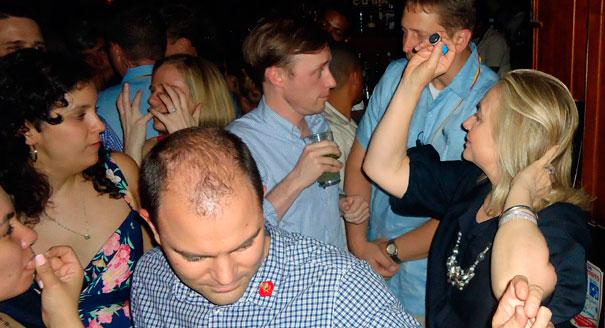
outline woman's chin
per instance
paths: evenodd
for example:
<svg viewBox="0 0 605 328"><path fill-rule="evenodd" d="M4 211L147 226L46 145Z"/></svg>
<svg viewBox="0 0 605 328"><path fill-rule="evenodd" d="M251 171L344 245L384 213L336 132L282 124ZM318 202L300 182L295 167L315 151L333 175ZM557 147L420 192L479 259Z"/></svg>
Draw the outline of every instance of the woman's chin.
<svg viewBox="0 0 605 328"><path fill-rule="evenodd" d="M0 293L0 301L9 299L15 297L24 293L31 287L34 279L33 273L29 272L23 274L23 276L20 281L13 284L9 283L10 287L5 289L3 285L2 291ZM4 284L5 282L1 283Z"/></svg>

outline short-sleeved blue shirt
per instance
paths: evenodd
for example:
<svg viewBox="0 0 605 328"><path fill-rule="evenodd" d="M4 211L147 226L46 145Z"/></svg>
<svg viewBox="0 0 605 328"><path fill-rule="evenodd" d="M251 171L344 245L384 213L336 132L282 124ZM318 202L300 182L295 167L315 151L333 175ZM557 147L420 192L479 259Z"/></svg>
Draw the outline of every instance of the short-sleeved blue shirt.
<svg viewBox="0 0 605 328"><path fill-rule="evenodd" d="M434 100L428 87L424 88L411 122L408 137L408 148L413 147L418 139L424 144L432 144L444 160L460 159L463 150L465 133L461 123L476 111L476 106L497 80L498 76L488 68L479 64L479 58L475 46L471 44L472 52L465 64L450 84L440 92ZM407 59L401 59L391 63L374 90L363 118L357 130L356 138L361 145L367 149L373 132L386 110L407 64ZM389 195L373 185L372 189L371 214L368 236L369 240L380 238L395 238L410 231L426 222L428 217L399 216L392 211L389 204ZM426 259L403 262L400 266L398 273L387 282L389 286L398 297L407 311L415 315L423 315L425 311L425 296L427 264Z"/></svg>
<svg viewBox="0 0 605 328"><path fill-rule="evenodd" d="M142 90L142 94L140 110L143 115L147 114L149 106L148 101L150 94L151 81L153 65L143 65L128 69L120 84L107 88L99 93L97 103L97 113L104 119L106 123L115 133L123 145L123 130L121 124L116 102L124 84L127 83L130 85L130 96L133 101L137 91ZM153 120L150 120L147 125L147 138L157 137L158 133L153 127Z"/></svg>

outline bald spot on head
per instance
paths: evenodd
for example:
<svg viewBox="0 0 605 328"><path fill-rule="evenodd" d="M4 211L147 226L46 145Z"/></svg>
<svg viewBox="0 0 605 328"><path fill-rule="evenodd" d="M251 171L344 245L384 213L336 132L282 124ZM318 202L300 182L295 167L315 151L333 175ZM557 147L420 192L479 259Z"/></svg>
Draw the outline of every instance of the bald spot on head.
<svg viewBox="0 0 605 328"><path fill-rule="evenodd" d="M152 150L143 163L141 173L141 199L143 207L149 211L152 220L157 222L158 209L161 205L162 193L178 193L186 200L196 214L206 217L219 217L221 208L236 200L237 189L246 184L254 190L258 197L258 205L262 208L263 191L259 173L249 151L243 142L236 136L223 130L214 128L191 128L176 132L160 142Z"/></svg>

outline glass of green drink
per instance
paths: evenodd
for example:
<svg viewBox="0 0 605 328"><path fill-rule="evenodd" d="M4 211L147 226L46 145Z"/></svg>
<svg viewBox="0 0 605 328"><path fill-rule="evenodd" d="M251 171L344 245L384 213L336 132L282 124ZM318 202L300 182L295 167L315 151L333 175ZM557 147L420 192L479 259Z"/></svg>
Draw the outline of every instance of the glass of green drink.
<svg viewBox="0 0 605 328"><path fill-rule="evenodd" d="M340 172L325 172L316 180L321 187L325 188L332 185L338 184L340 181ZM305 144L310 144L315 143L326 140L334 141L332 131L327 131L325 132L315 133L303 138ZM325 156L328 156L338 160L338 156L335 154L329 154Z"/></svg>

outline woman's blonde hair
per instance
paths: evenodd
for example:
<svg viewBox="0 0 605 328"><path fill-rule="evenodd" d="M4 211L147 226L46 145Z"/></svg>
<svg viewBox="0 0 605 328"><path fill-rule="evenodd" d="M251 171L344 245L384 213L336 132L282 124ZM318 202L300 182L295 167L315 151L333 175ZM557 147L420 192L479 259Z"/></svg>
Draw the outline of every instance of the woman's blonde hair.
<svg viewBox="0 0 605 328"><path fill-rule="evenodd" d="M513 178L522 170L541 157L554 145L560 145L551 163L554 168L552 191L534 207L537 211L556 202L566 202L574 204L584 209L588 209L591 199L581 190L573 188L571 178L572 156L572 142L578 123L578 112L572 96L566 86L553 76L534 70L512 70L495 86L500 93L500 103L494 119L494 140L497 146L500 174L500 179L492 188L488 208L488 215L498 215L503 209Z"/></svg>
<svg viewBox="0 0 605 328"><path fill-rule="evenodd" d="M177 69L183 76L190 89L192 99L195 104L201 103L201 114L199 119L198 126L223 128L235 119L235 110L233 101L226 82L223 76L217 67L212 63L204 59L190 55L178 54L179 55L168 56L157 62L154 68L154 72L160 67L164 65L171 65Z"/></svg>

